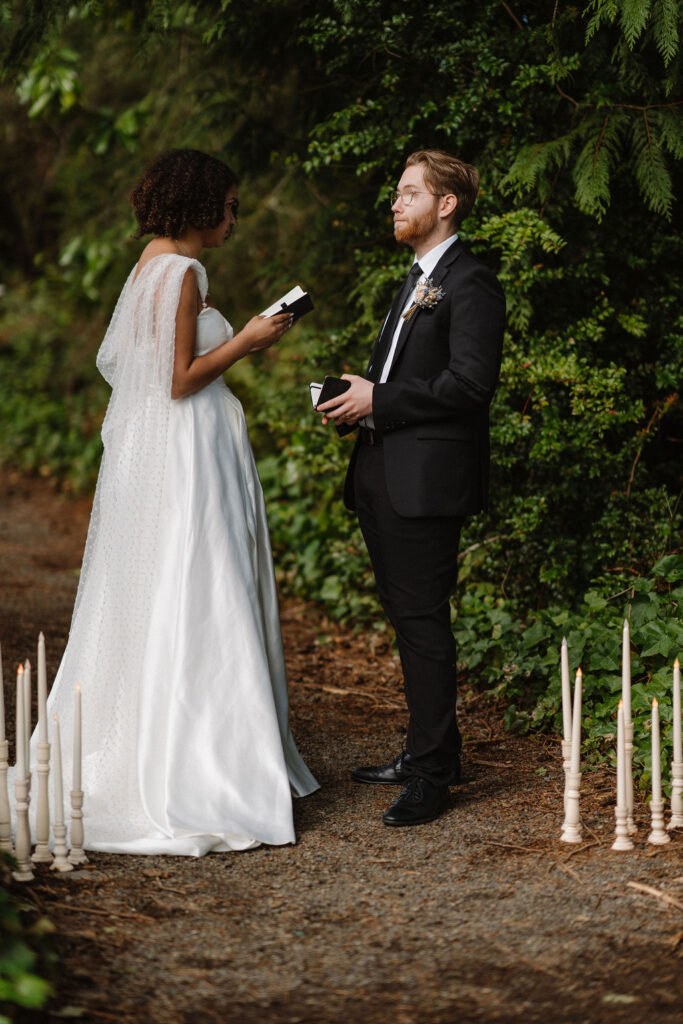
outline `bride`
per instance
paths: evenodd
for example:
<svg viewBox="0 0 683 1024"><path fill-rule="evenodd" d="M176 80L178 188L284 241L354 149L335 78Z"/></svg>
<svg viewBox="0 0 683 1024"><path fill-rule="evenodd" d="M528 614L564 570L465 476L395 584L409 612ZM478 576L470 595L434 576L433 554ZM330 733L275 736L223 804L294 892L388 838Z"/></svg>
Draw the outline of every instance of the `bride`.
<svg viewBox="0 0 683 1024"><path fill-rule="evenodd" d="M288 314L252 318L238 335L207 299L207 276L197 258L203 248L221 246L235 227L238 213L237 177L221 160L194 150L175 150L162 155L143 176L130 196L141 235L154 234L127 280L97 358L97 367L113 389L102 430L104 449L68 644L49 698L49 717L58 712L64 738L71 735L74 687L81 682L83 706L83 768L85 848L140 854L199 854L295 841L291 797L312 793L318 786L296 749L288 723L288 701L278 609L264 502L240 403L223 382L222 373L248 353L268 348L292 325ZM70 781L70 743L65 742L65 779Z"/></svg>

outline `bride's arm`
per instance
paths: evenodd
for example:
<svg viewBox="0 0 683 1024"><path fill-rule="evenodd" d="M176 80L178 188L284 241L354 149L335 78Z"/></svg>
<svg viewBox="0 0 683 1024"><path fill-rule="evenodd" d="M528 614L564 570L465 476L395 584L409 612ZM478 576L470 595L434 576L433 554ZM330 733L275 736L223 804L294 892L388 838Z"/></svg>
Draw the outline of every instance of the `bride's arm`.
<svg viewBox="0 0 683 1024"><path fill-rule="evenodd" d="M173 399L183 398L204 388L241 358L249 353L270 347L290 326L291 320L288 314L278 314L269 318L253 317L240 332L231 339L205 355L195 356L197 317L197 286L194 271L190 268L184 277L176 317L174 360L171 395Z"/></svg>

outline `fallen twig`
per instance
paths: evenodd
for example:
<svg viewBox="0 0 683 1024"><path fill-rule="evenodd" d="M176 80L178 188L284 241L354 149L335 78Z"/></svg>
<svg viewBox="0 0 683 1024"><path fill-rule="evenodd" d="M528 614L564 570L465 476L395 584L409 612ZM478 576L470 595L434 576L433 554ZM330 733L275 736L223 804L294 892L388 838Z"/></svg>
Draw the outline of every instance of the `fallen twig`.
<svg viewBox="0 0 683 1024"><path fill-rule="evenodd" d="M320 687L320 689L331 694L341 696L346 696L351 695L368 699L383 706L398 710L402 710L404 706L397 702L378 697L373 693L368 693L361 690L350 688L341 688L324 685Z"/></svg>
<svg viewBox="0 0 683 1024"><path fill-rule="evenodd" d="M567 873L579 882L580 884L585 885L585 883L574 869L562 862L558 866L560 869Z"/></svg>
<svg viewBox="0 0 683 1024"><path fill-rule="evenodd" d="M683 911L683 902L654 887L637 882L629 881L626 885L640 892L650 895L658 900Z"/></svg>
<svg viewBox="0 0 683 1024"><path fill-rule="evenodd" d="M105 910L66 903L60 903L59 909L65 909L77 912L102 916L115 916L121 918L155 923L155 919L146 915L130 912L123 912L110 909Z"/></svg>
<svg viewBox="0 0 683 1024"><path fill-rule="evenodd" d="M573 856L586 850L598 845L602 845L600 841L597 839L592 842L578 845L569 851L560 863L564 863Z"/></svg>
<svg viewBox="0 0 683 1024"><path fill-rule="evenodd" d="M495 762L487 760L471 757L473 758L467 758L470 762L481 765L504 768L513 766L511 762Z"/></svg>
<svg viewBox="0 0 683 1024"><path fill-rule="evenodd" d="M106 1020L115 1021L120 1023L121 1019L120 1015L114 1015L101 1011L96 1010L91 1007L87 1007L87 1013L92 1016Z"/></svg>
<svg viewBox="0 0 683 1024"><path fill-rule="evenodd" d="M510 844L487 840L486 844L517 851L520 851L526 853L541 853L545 852L544 848L538 847L527 847L514 844Z"/></svg>

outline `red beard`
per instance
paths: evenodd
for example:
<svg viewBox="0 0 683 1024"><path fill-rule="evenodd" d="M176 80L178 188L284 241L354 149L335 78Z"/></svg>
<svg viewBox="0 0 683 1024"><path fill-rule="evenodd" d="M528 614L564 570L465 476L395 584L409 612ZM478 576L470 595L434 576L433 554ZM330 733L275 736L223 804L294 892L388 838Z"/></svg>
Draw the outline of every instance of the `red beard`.
<svg viewBox="0 0 683 1024"><path fill-rule="evenodd" d="M400 223L394 225L394 235L397 242L412 245L429 235L436 225L437 221L436 211L433 206L421 214L413 213L409 208L403 212Z"/></svg>

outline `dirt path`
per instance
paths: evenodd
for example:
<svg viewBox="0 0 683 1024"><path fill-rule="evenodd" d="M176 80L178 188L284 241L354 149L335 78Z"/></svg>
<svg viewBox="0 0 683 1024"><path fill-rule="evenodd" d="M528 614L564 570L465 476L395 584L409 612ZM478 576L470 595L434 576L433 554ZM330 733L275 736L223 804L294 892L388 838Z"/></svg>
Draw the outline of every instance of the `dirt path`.
<svg viewBox="0 0 683 1024"><path fill-rule="evenodd" d="M464 784L454 792L454 809L434 824L407 830L386 829L380 821L389 793L351 783L348 767L390 755L401 746L403 716L398 669L390 654L335 628L310 607L287 601L283 614L295 736L323 789L296 806L298 845L194 859L92 855L88 866L64 877L41 869L35 882L23 889L55 922L61 962L50 1012L26 1015L22 1020L50 1022L72 1017L85 1021L258 1024L467 1024L471 1022L679 1022L683 1014L683 833L664 849L649 846L645 803L639 804L637 848L632 854L613 854L613 779L607 770L583 775L582 812L587 842L572 848L558 842L563 797L557 742L510 737L502 731L497 711L475 697L462 711L466 751ZM47 634L49 678L56 670L66 639L89 507L54 495L45 485L0 473L0 628L9 712L10 668L33 653L39 629ZM678 909L629 884L651 886L679 901Z"/></svg>

